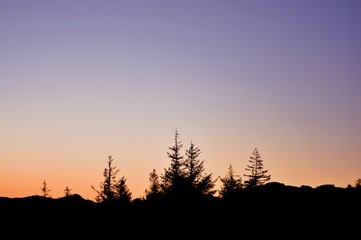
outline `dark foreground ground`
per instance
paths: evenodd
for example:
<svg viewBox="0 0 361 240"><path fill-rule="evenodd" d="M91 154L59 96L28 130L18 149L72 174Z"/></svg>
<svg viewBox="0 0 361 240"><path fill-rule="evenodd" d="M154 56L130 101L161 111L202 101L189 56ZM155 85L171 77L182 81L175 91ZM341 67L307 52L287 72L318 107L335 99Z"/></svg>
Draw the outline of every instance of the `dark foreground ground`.
<svg viewBox="0 0 361 240"><path fill-rule="evenodd" d="M5 239L32 238L32 237L49 239L60 238L136 239L141 238L160 239L244 239L248 238L257 239L272 237L287 239L324 239L328 238L359 239L361 235L361 188L339 188L332 185L325 185L315 188L305 186L299 187L287 186L280 183L270 183L256 190L242 192L229 198L209 197L186 197L182 196L147 199L135 199L128 204L120 203L102 204L87 200L76 194L69 197L56 198L47 198L40 196L31 196L20 198L14 198L0 197L1 229Z"/></svg>

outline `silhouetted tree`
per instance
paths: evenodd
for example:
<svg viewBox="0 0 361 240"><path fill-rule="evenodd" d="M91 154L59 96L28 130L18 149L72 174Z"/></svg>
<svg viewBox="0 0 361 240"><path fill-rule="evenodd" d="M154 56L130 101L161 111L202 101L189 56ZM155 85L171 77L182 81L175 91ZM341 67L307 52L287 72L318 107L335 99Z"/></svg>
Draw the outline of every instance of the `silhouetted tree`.
<svg viewBox="0 0 361 240"><path fill-rule="evenodd" d="M43 185L41 189L42 195L42 196L50 198L53 197L50 195L50 191L51 191L48 187L48 186L45 180L43 180Z"/></svg>
<svg viewBox="0 0 361 240"><path fill-rule="evenodd" d="M245 169L246 171L250 171L250 174L244 174L244 176L248 178L245 182L245 187L250 188L258 186L263 185L268 181L271 179L271 175L267 175L268 170L264 170L263 164L263 160L257 148L256 147L252 153L253 156L250 157L249 162L250 164Z"/></svg>
<svg viewBox="0 0 361 240"><path fill-rule="evenodd" d="M123 175L119 180L116 185L116 198L122 201L123 202L130 202L132 198L132 194L129 188L126 183L127 180Z"/></svg>
<svg viewBox="0 0 361 240"><path fill-rule="evenodd" d="M169 146L170 152L167 152L167 156L169 157L171 161L171 165L167 168L169 169L164 169L164 174L161 175L161 186L163 192L164 190L164 193L169 193L173 192L173 193L182 191L184 189L185 181L185 176L183 168L184 166L183 160L183 156L181 155L180 150L182 147L181 141L178 140L178 133L176 129L175 134L175 142L174 146L170 147Z"/></svg>
<svg viewBox="0 0 361 240"><path fill-rule="evenodd" d="M90 187L97 193L97 195L94 199L98 202L102 202L116 198L118 191L117 185L116 176L119 171L120 170L115 168L117 167L112 165L112 164L114 160L111 156L108 156L108 167L104 169L103 175L104 177L104 181L100 183L99 187L101 188L98 190L93 186Z"/></svg>
<svg viewBox="0 0 361 240"><path fill-rule="evenodd" d="M350 184L347 184L347 188L354 188L361 189L361 178L360 178L356 179L356 180L354 185Z"/></svg>
<svg viewBox="0 0 361 240"><path fill-rule="evenodd" d="M149 175L149 180L150 184L148 188L148 189L145 190L145 194L147 198L150 196L154 196L159 194L161 193L161 189L160 185L159 178L158 174L157 174L155 169L153 169L151 173Z"/></svg>
<svg viewBox="0 0 361 240"><path fill-rule="evenodd" d="M67 197L71 196L72 194L71 193L71 189L67 186L64 190L64 196Z"/></svg>
<svg viewBox="0 0 361 240"><path fill-rule="evenodd" d="M201 152L199 148L195 146L192 141L188 150L187 148L186 153L185 153L187 157L184 162L185 170L185 177L188 184L191 189L203 194L209 194L213 195L217 190L213 190L216 180L212 180L212 174L206 174L204 166L204 160L199 160L199 156Z"/></svg>
<svg viewBox="0 0 361 240"><path fill-rule="evenodd" d="M357 188L361 188L361 178L358 178L355 182L355 183L354 187Z"/></svg>
<svg viewBox="0 0 361 240"><path fill-rule="evenodd" d="M234 196L234 194L239 192L239 191L243 189L243 185L242 178L239 176L235 175L235 171L233 169L232 165L230 164L228 168L228 171L225 177L223 178L219 177L222 183L221 187L219 191L219 195L223 198Z"/></svg>

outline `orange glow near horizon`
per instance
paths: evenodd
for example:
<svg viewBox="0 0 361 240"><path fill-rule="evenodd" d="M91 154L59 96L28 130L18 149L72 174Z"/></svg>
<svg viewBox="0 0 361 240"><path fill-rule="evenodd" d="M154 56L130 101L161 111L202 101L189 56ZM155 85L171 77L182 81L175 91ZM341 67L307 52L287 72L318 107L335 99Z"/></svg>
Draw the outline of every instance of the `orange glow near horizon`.
<svg viewBox="0 0 361 240"><path fill-rule="evenodd" d="M10 161L2 163L1 186L1 196L12 197L22 197L32 195L41 195L42 180L46 180L51 190L50 194L54 197L60 197L64 195L64 190L67 186L74 192L87 199L94 200L96 194L91 187L92 185L98 189L99 183L104 180L102 175L107 162L107 154L92 155L84 150L84 154L79 152L75 155L67 155L62 158L60 154L48 152L33 157L25 152L21 154L16 152L7 156L1 156L5 159L23 159L23 161ZM314 187L324 184L333 184L340 187L345 187L349 184L353 184L358 177L359 172L357 166L352 171L336 158L343 152L341 148L339 153L334 149L325 154L326 149L312 149L313 142L308 146L304 144L299 149L284 144L283 152L276 149L278 142L269 146L263 145L258 147L264 162L264 166L271 175L271 180L294 186L308 185ZM130 150L132 146L128 146L128 152L111 154L114 159L114 164L119 170L118 177L125 176L133 198L142 197L145 190L149 185L149 173L155 168L159 176L165 168L169 168L170 161L166 156L167 148L173 144L171 133L168 138L169 145L162 147L163 152L151 148L151 146L145 147L143 151ZM212 173L213 179L225 176L230 163L238 175L243 176L246 165L253 149L248 143L248 149L238 146L246 146L245 141L234 140L228 144L216 137L217 141L204 139L204 144L199 143L198 145L202 152L200 158L204 159L205 173ZM316 155L303 154L306 148L313 151ZM350 151L342 157L352 158L354 154ZM182 140L184 151L190 141ZM151 139L144 139L140 144L152 143ZM217 181L216 190L220 188L220 181ZM136 149L136 141L132 148ZM134 156L128 153L134 151ZM319 158L323 161L314 161ZM179 139L184 139L181 134ZM197 145L198 141L192 140ZM159 144L149 144L154 146Z"/></svg>
<svg viewBox="0 0 361 240"><path fill-rule="evenodd" d="M225 4L220 1L181 1L174 3L159 1L87 1L87 7L83 6L84 1L43 1L37 5L29 1L1 0L0 4L2 37L0 47L0 197L21 197L41 194L42 181L46 181L53 197L62 197L66 187L85 198L93 200L96 195L90 186L99 187L108 156L112 156L121 176L125 177L133 198L142 197L149 184L149 175L155 168L159 176L171 165L166 153L174 142L174 131L178 129L183 155L192 141L200 149L206 173L212 173L213 179L225 176L231 163L237 175L243 176L253 149L257 147L273 181L295 186L308 185L314 187L325 184L345 187L361 177L361 94L360 41L361 1L334 1L325 8L323 1L256 1L231 1ZM221 186L218 180L216 190Z"/></svg>

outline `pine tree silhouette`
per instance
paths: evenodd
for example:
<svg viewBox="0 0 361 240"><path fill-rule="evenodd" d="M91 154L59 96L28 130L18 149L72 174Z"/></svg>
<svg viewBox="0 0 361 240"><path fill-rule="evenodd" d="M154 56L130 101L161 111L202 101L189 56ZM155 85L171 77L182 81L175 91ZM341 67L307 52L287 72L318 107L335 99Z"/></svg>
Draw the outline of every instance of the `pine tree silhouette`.
<svg viewBox="0 0 361 240"><path fill-rule="evenodd" d="M257 148L256 147L252 153L253 156L250 157L249 162L250 164L244 169L247 171L252 172L249 174L245 174L243 175L249 179L245 180L245 184L246 188L251 188L262 185L271 179L271 175L267 175L268 170L264 170L263 161L259 152Z"/></svg>

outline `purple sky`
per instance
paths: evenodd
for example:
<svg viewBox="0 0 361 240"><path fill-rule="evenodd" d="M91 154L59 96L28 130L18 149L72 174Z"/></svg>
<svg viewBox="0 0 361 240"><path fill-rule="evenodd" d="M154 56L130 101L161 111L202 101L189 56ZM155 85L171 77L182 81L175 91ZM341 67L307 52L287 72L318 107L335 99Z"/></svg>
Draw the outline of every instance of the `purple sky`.
<svg viewBox="0 0 361 240"><path fill-rule="evenodd" d="M356 0L274 1L99 1L20 1L0 0L0 181L0 196L19 196L39 194L43 179L47 180L55 195L61 195L66 186L88 198L95 198L89 185L99 185L108 155L112 155L121 175L125 175L134 197L141 196L148 185L148 176L154 167L160 175L170 164L166 154L174 139L174 132L177 128L185 150L192 141L201 149L206 171L216 177L225 175L231 163L237 174L242 174L253 149L257 146L274 181L279 181L291 185L317 185L331 183L343 187L361 177L361 2Z"/></svg>

